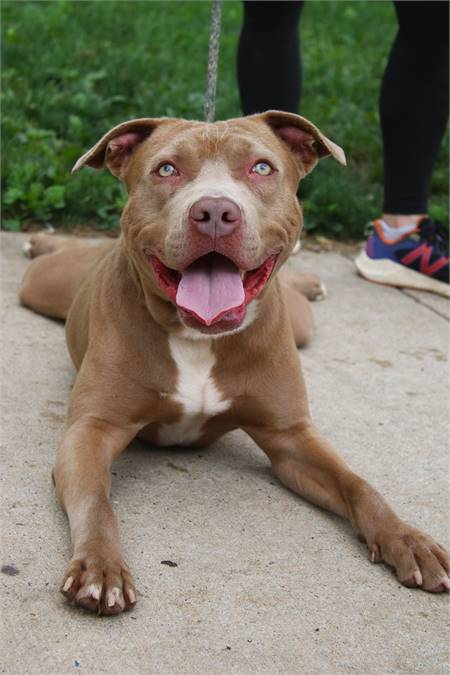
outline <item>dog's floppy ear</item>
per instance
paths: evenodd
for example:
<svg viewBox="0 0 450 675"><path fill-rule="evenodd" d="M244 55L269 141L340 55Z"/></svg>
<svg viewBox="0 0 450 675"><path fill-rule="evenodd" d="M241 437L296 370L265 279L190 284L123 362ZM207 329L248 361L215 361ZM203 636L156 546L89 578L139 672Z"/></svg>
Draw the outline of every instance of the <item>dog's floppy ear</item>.
<svg viewBox="0 0 450 675"><path fill-rule="evenodd" d="M263 120L282 141L286 143L293 154L301 163L307 174L312 170L320 158L331 155L341 164L346 165L346 160L344 150L322 134L316 126L306 119L296 114L271 110L257 116Z"/></svg>
<svg viewBox="0 0 450 675"><path fill-rule="evenodd" d="M148 138L155 128L162 123L162 119L143 118L128 121L115 126L102 137L94 146L78 159L72 170L72 173L77 171L85 165L98 169L106 167L118 178L122 177L125 166L138 145Z"/></svg>

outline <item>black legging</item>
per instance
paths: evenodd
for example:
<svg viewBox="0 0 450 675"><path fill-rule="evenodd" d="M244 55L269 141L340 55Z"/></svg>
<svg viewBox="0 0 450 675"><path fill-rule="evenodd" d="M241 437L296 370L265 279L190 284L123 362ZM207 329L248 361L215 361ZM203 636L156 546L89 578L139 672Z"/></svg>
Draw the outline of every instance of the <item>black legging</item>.
<svg viewBox="0 0 450 675"><path fill-rule="evenodd" d="M427 212L427 202L432 172L439 147L445 132L449 109L449 51L448 40L449 2L415 1L394 2L399 26L384 75L380 94L380 115L384 146L384 195L383 212L395 214L415 214ZM244 21L240 38L238 56L238 77L243 113L249 114L273 108L297 113L301 94L301 67L299 37L299 23L303 2L257 1L244 2Z"/></svg>

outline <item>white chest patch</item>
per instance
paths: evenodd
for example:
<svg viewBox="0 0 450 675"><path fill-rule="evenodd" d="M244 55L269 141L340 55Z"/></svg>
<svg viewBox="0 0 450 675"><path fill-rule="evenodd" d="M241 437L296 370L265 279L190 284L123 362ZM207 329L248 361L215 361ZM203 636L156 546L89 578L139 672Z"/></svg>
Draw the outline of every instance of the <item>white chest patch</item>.
<svg viewBox="0 0 450 675"><path fill-rule="evenodd" d="M181 419L175 423L162 425L159 431L158 440L160 445L187 445L192 443L200 437L203 424L210 418L227 410L231 406L231 401L223 399L214 382L211 375L215 362L211 347L211 340L192 340L173 335L168 338L171 355L177 366L178 376L176 392L170 397L182 406L183 412Z"/></svg>

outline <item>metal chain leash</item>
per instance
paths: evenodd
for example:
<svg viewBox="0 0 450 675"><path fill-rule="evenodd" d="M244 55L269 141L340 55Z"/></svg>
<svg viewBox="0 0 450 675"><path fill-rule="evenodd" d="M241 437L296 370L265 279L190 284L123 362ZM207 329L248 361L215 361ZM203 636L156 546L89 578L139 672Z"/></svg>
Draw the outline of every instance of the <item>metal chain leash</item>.
<svg viewBox="0 0 450 675"><path fill-rule="evenodd" d="M205 97L204 112L204 118L206 122L213 122L215 117L216 97L216 93L218 70L219 51L221 20L221 0L213 0L212 4L211 19L211 25L209 43L207 80L207 89Z"/></svg>

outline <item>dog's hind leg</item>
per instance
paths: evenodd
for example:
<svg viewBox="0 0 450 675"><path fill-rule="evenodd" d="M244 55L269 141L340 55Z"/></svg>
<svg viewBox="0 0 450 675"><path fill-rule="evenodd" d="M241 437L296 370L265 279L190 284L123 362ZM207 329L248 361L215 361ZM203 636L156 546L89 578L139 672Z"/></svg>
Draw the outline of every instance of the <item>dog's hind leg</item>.
<svg viewBox="0 0 450 675"><path fill-rule="evenodd" d="M295 341L297 348L302 348L309 342L313 335L314 331L314 323L313 316L310 304L307 298L296 290L291 287L284 287L282 291L288 311L290 321L294 336Z"/></svg>
<svg viewBox="0 0 450 675"><path fill-rule="evenodd" d="M304 347L310 340L314 332L314 323L310 300L318 299L324 296L325 290L323 285L318 277L314 274L298 273L283 270L279 276L281 289L288 311L289 317L297 348Z"/></svg>
<svg viewBox="0 0 450 675"><path fill-rule="evenodd" d="M55 252L65 248L70 248L72 249L79 246L86 246L87 241L80 238L69 236L61 236L52 234L50 230L33 234L28 241L24 244L23 249L25 255L33 259L41 255Z"/></svg>
<svg viewBox="0 0 450 675"><path fill-rule="evenodd" d="M54 318L65 319L71 305L80 286L101 258L115 245L114 241L98 244L88 244L85 240L67 237L57 237L44 233L33 236L33 259L25 273L19 293L21 303L37 312Z"/></svg>
<svg viewBox="0 0 450 675"><path fill-rule="evenodd" d="M288 287L293 289L300 293L311 301L315 301L324 299L327 293L325 285L317 275L312 273L297 272L285 270L282 270L279 275L280 280L283 287Z"/></svg>

